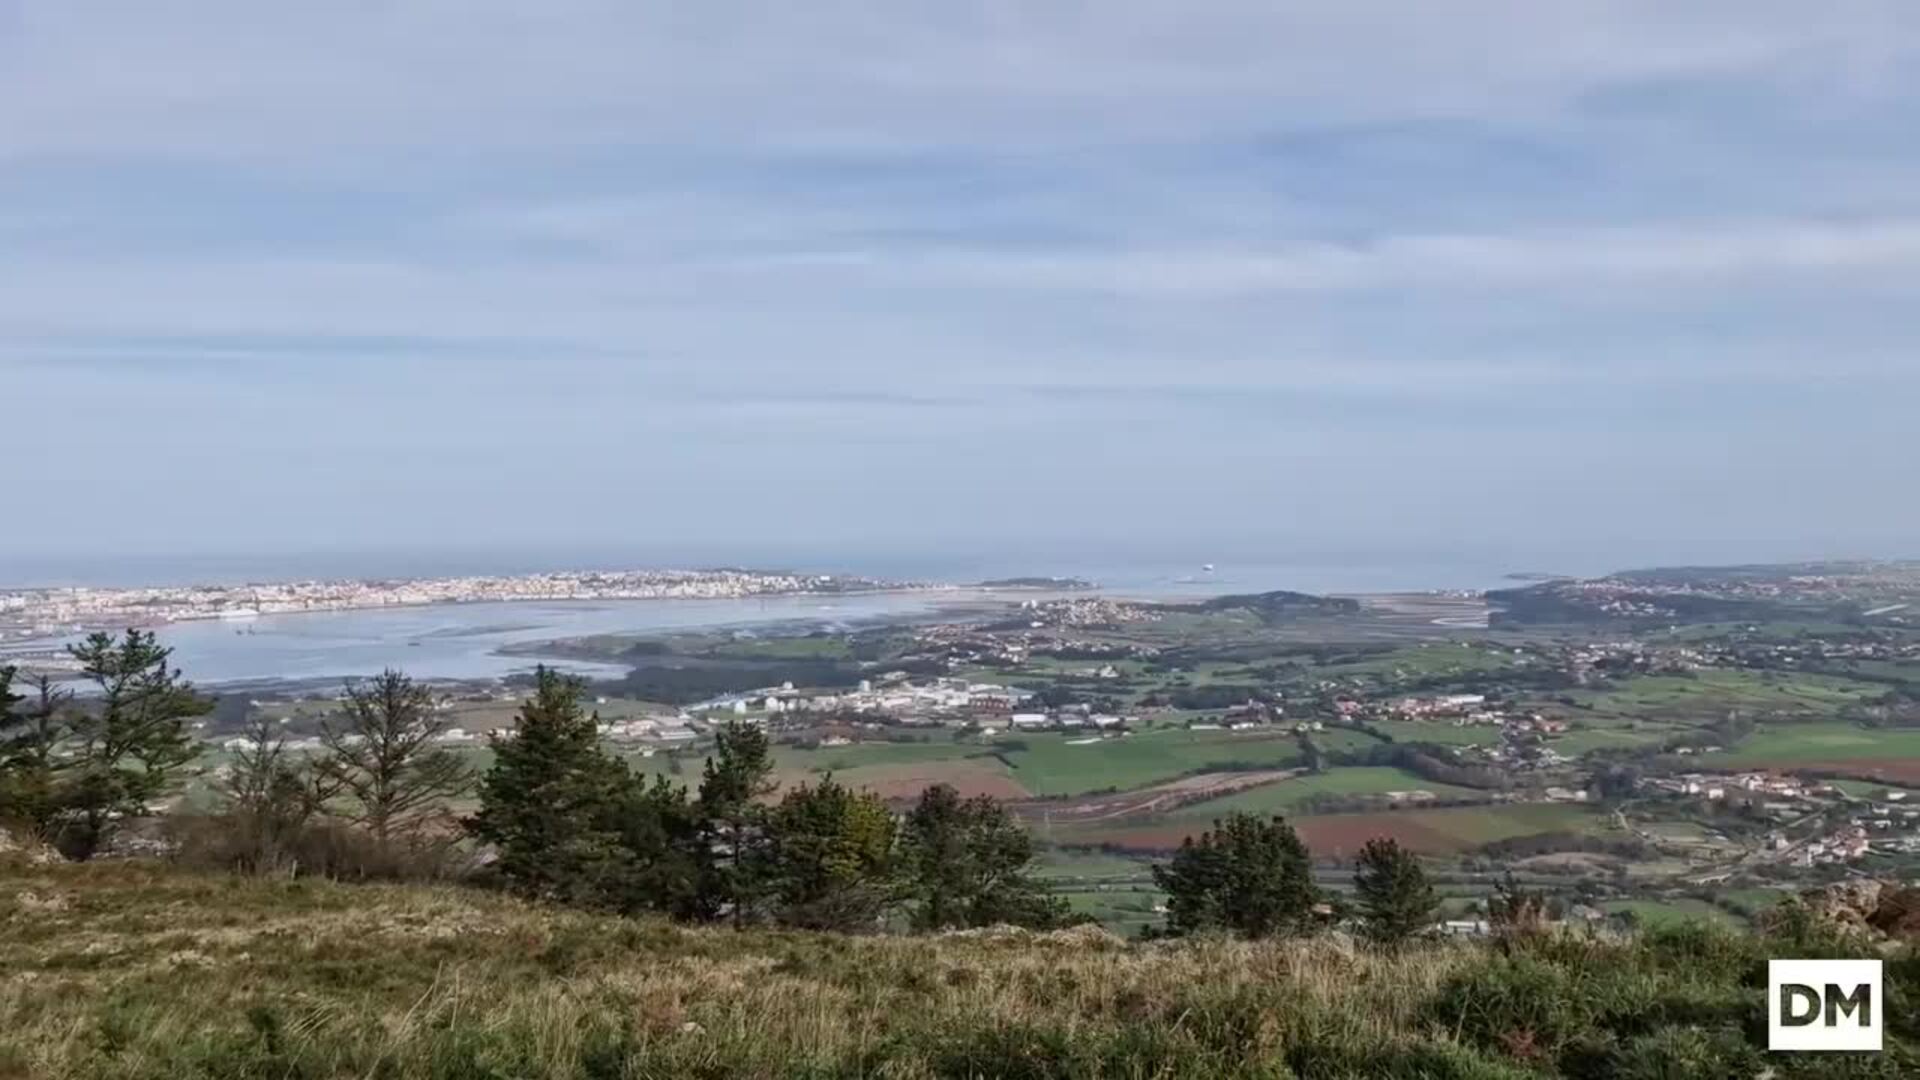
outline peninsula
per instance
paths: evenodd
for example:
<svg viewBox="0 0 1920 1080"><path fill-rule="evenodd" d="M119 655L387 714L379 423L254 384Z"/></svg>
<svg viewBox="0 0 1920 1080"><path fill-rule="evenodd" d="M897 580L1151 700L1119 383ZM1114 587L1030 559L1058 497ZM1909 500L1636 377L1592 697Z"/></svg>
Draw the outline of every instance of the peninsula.
<svg viewBox="0 0 1920 1080"><path fill-rule="evenodd" d="M219 584L130 587L55 587L0 590L0 636L41 637L86 630L152 626L189 620L253 618L260 615L481 602L622 600L676 598L711 599L925 589L936 586L866 577L723 568L702 570L569 571L510 576L466 576L416 579L318 580L281 583Z"/></svg>

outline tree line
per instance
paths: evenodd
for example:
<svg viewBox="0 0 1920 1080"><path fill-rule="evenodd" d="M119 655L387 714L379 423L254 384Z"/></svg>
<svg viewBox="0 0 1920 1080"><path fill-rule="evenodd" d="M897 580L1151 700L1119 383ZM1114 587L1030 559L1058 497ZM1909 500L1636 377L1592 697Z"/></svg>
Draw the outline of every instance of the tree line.
<svg viewBox="0 0 1920 1080"><path fill-rule="evenodd" d="M322 723L317 752L297 753L270 719L254 719L210 784L213 806L169 815L169 841L184 856L250 872L365 877L417 876L445 866L454 851L482 853L476 875L529 897L626 913L655 912L686 920L840 929L876 928L897 915L917 930L1012 924L1046 929L1073 920L1065 905L1033 874L1034 846L1026 829L998 802L935 785L898 818L879 797L826 778L777 793L770 742L761 728L737 722L720 731L697 789L639 775L600 745L597 717L582 707L583 684L542 667L510 730L492 736L493 765L480 773L440 741L451 721L435 709L431 689L394 670L348 686L342 709ZM23 680L15 668L0 666L0 825L82 861L112 850L129 824L154 817L194 774L205 745L195 729L216 703L187 682L153 634L133 629L120 638L98 633L70 649L89 692L77 696L46 677ZM478 810L462 818L454 803L477 793Z"/></svg>
<svg viewBox="0 0 1920 1080"><path fill-rule="evenodd" d="M1225 932L1252 938L1302 936L1339 922L1354 922L1364 938L1382 945L1398 945L1431 930L1439 907L1439 898L1418 859L1389 836L1368 840L1356 860L1352 900L1325 892L1314 881L1310 851L1283 818L1233 814L1199 836L1185 838L1168 863L1152 868L1154 882L1167 893L1164 936L1178 937L1210 932Z"/></svg>
<svg viewBox="0 0 1920 1080"><path fill-rule="evenodd" d="M877 795L848 788L831 777L776 793L770 741L761 727L735 721L720 731L698 786L692 792L661 777L643 779L600 745L596 718L582 707L580 683L543 668L510 733L493 738L495 761L479 783L479 810L464 823L467 831L497 854L491 870L512 891L534 898L629 913L652 912L687 920L845 930L878 929L896 914L919 931L1004 924L1049 928L1072 920L1067 908L1033 873L1034 849L1030 834L1002 805L987 797L963 798L951 785L930 786L908 812L898 818Z"/></svg>
<svg viewBox="0 0 1920 1080"><path fill-rule="evenodd" d="M527 898L629 914L654 913L689 921L854 931L902 925L922 931L1007 924L1044 929L1079 921L1035 873L1036 850L1030 832L999 802L935 784L898 816L877 796L832 779L777 790L768 734L758 726L735 721L719 731L697 788L639 775L603 746L579 681L542 667L510 729L491 736L493 763L479 774L440 741L451 721L436 711L430 689L395 671L348 685L343 708L322 725L317 753L295 753L272 721L257 718L214 780L211 810L177 814L176 845L210 861L249 872L403 877L458 852L486 854L476 874ZM108 850L128 822L152 816L188 779L203 747L194 727L215 705L183 678L152 634L131 629L121 639L98 633L70 649L92 691L80 700L43 677L21 684L14 669L0 667L0 822L82 860ZM1184 843L1152 876L1167 895L1164 936L1222 932L1254 937L1300 934L1350 914L1373 941L1400 942L1431 926L1438 901L1417 859L1389 838L1371 840L1359 856L1351 905L1316 888L1308 849L1284 819L1236 814ZM477 809L462 818L453 803L477 794Z"/></svg>
<svg viewBox="0 0 1920 1080"><path fill-rule="evenodd" d="M149 632L131 629L119 638L100 632L69 648L86 693L77 694L44 675L22 680L16 667L0 666L0 825L54 848L71 859L86 860L113 849L131 823L152 818L194 777L206 746L197 729L215 711L216 699L200 692L171 664L171 653ZM221 847L237 865L264 872L286 869L314 849L313 831L323 822L336 842L350 829L362 863L412 860L422 845L452 833L451 799L471 789L474 774L459 756L439 744L449 722L436 713L431 691L398 671L387 671L375 679L347 684L343 708L322 723L318 754L292 754L280 729L265 718L255 720L210 784Z"/></svg>
<svg viewBox="0 0 1920 1080"><path fill-rule="evenodd" d="M0 822L78 859L90 858L108 846L122 821L145 814L150 805L174 792L202 748L191 727L193 720L213 710L213 700L197 693L169 663L170 651L159 646L152 634L130 629L122 639L98 632L68 650L93 692L83 708L75 704L74 694L44 675L22 682L15 667L0 667Z"/></svg>
<svg viewBox="0 0 1920 1080"><path fill-rule="evenodd" d="M896 912L916 931L1007 924L1047 929L1074 921L1065 903L1034 876L1032 835L1001 804L988 797L963 798L949 785L930 786L908 812L897 818L878 796L825 779L775 795L771 747L763 728L735 721L720 731L697 790L691 793L659 777L645 782L601 746L595 717L582 709L579 683L542 668L510 735L494 738L495 762L480 782L480 809L466 824L472 835L498 852L494 869L512 889L530 897L629 912L652 911L684 919L845 930L879 928ZM1337 903L1313 882L1311 853L1283 818L1235 814L1182 845L1152 876L1167 895L1166 937L1221 931L1255 938L1306 933L1351 914L1369 939L1390 945L1426 932L1433 922L1439 901L1417 858L1389 837L1369 841L1356 862L1354 901Z"/></svg>

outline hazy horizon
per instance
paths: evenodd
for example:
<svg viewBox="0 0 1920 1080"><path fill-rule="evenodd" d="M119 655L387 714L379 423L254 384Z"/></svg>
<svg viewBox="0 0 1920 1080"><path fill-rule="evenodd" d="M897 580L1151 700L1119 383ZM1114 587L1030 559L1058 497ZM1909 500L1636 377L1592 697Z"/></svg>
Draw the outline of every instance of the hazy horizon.
<svg viewBox="0 0 1920 1080"><path fill-rule="evenodd" d="M1499 587L1527 574L1598 576L1618 571L1665 566L1787 563L1860 559L1896 561L1914 557L1902 552L1767 552L1754 557L1686 557L1619 560L1597 555L1530 560L1520 551L1322 550L1266 551L1197 542L1191 549L1090 549L1080 555L1062 551L888 551L845 547L805 551L709 544L677 550L640 545L588 549L498 550L427 548L394 550L161 553L132 556L68 555L8 559L0 588L222 584L319 579L425 578L470 575L515 575L576 570L737 568L844 574L956 584L1014 575L1078 576L1105 587L1125 589L1157 583L1212 581L1222 590L1288 588L1302 591L1361 592Z"/></svg>
<svg viewBox="0 0 1920 1080"><path fill-rule="evenodd" d="M786 565L883 572L886 561L1047 572L1151 561L1599 572L1642 565L1920 554L1920 505L1911 500L1913 403L1920 400L1920 143L1908 133L1920 93L1920 7L1882 0L1788 3L1471 2L1430 10L1380 3L829 5L395 2L378 6L14 1L0 7L0 453L14 468L0 582L158 566L446 564Z"/></svg>

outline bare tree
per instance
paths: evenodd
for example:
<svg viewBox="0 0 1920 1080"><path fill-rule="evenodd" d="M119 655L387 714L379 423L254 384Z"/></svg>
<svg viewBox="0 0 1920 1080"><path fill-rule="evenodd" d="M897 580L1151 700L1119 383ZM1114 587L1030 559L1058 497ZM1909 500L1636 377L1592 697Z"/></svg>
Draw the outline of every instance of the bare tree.
<svg viewBox="0 0 1920 1080"><path fill-rule="evenodd" d="M448 801L472 787L473 773L457 754L436 745L450 723L435 712L431 691L400 672L389 669L371 681L348 684L344 717L325 723L321 735L324 751L318 766L320 775L339 789L339 815L367 829L384 855L395 840L420 840L431 825L450 820Z"/></svg>
<svg viewBox="0 0 1920 1080"><path fill-rule="evenodd" d="M227 841L234 862L254 872L265 874L296 870L298 843L308 826L340 790L340 784L312 761L290 755L283 732L269 720L261 717L250 724L223 777L215 785L230 832Z"/></svg>
<svg viewBox="0 0 1920 1080"><path fill-rule="evenodd" d="M1491 932L1503 941L1538 937L1546 931L1549 921L1548 901L1544 891L1523 888L1509 869L1502 880L1495 883L1494 891L1487 901L1488 922Z"/></svg>

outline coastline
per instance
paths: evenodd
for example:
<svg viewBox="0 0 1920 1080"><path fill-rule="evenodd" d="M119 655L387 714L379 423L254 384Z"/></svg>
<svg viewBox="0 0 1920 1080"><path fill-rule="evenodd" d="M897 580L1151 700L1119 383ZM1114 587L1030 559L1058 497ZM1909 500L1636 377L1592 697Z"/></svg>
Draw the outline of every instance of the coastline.
<svg viewBox="0 0 1920 1080"><path fill-rule="evenodd" d="M553 642L598 636L753 629L774 633L798 633L827 625L868 626L966 617L1047 593L1027 589L960 586L920 586L744 596L472 601L274 613L244 620L194 619L151 624L163 644L176 650L175 661L204 686L273 688L329 684L399 666L427 681L487 683L528 671L538 660L553 660L581 674L604 676L625 673L626 667L555 655ZM0 646L0 663L12 662L62 678L73 673L64 663L64 647L85 631L70 631L60 635L11 640Z"/></svg>
<svg viewBox="0 0 1920 1080"><path fill-rule="evenodd" d="M826 627L842 631L960 621L1006 613L1022 602L1090 598L1143 603L1190 603L1221 594L1256 593L1267 583L1244 580L1130 581L1096 585L1083 579L1039 578L958 584L778 575L798 587L831 580L831 587L768 588L772 574L731 580L756 584L715 595L657 588L644 595L579 595L577 589L507 597L412 598L372 604L337 603L239 616L206 610L138 620L99 618L57 634L7 638L0 646L0 659L60 676L65 645L92 628L114 632L132 625L154 630L202 686L269 688L327 685L397 666L433 682L484 684L523 674L541 661L593 677L618 676L628 670L598 649L569 647L589 639L658 637L687 633L743 632L772 637L803 635ZM1393 616L1395 633L1406 633L1413 623L1462 629L1485 628L1479 612L1459 610L1459 590L1379 590L1338 594L1367 598L1369 610ZM687 572L647 572L682 585L698 576ZM1460 623L1436 617L1467 615Z"/></svg>
<svg viewBox="0 0 1920 1080"><path fill-rule="evenodd" d="M0 643L27 646L83 634L211 622L250 623L260 618L443 608L488 604L594 603L662 600L746 600L793 597L846 597L948 590L965 586L850 576L808 575L769 571L665 571L586 572L508 577L259 582L240 585L33 588L0 590ZM543 591L538 582L566 583ZM596 584L621 580L643 584Z"/></svg>

